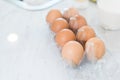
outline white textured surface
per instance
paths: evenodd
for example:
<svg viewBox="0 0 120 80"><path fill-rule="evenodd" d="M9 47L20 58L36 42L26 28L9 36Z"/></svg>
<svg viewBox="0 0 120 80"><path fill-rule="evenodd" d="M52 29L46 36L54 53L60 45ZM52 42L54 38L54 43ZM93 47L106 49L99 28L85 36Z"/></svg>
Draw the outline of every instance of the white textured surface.
<svg viewBox="0 0 120 80"><path fill-rule="evenodd" d="M81 15L85 16L89 24L95 29L98 36L105 41L107 51L105 55L101 60L94 64L95 63L90 63L84 59L82 63L79 67L75 69L70 67L66 65L62 59L60 54L60 50L57 48L53 38L53 36L49 29L49 28L45 21L45 17L50 8L43 11L33 12L24 10L8 3L3 0L0 0L0 80L120 80L120 75L119 77L120 71L120 59L119 61L120 55L120 36L119 38L120 31L106 31L99 27L99 22L96 10L97 10L95 5L93 3L88 9L84 10L80 10ZM66 0L52 7L51 8L57 8L61 10L66 7L73 5L70 0ZM18 39L15 43L10 43L7 39L8 35L12 33L16 33L18 35Z"/></svg>

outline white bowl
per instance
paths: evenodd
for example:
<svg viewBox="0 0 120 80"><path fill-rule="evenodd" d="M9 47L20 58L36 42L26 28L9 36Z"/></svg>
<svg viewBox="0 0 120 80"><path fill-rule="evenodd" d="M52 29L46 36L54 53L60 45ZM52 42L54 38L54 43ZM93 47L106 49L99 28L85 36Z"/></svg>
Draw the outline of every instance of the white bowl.
<svg viewBox="0 0 120 80"><path fill-rule="evenodd" d="M109 30L116 30L120 29L120 7L119 3L120 5L120 0L98 0L97 2L99 14L99 16L101 23L102 27Z"/></svg>
<svg viewBox="0 0 120 80"><path fill-rule="evenodd" d="M24 1L18 0L4 0L7 1L16 5L22 8L27 10L31 10L35 11L36 10L40 10L45 9L52 6L57 3L61 1L62 0L22 0Z"/></svg>

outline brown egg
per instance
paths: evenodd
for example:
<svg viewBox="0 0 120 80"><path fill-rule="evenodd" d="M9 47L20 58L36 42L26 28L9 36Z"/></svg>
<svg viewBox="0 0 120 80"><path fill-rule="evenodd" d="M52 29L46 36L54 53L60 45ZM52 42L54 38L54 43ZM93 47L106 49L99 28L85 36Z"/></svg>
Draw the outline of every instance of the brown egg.
<svg viewBox="0 0 120 80"><path fill-rule="evenodd" d="M102 58L102 57L105 53L105 46L104 42L100 39L96 37L95 37L93 38L92 38L87 41L85 46L85 50L88 60L93 61L95 61Z"/></svg>
<svg viewBox="0 0 120 80"><path fill-rule="evenodd" d="M82 45L76 41L70 41L68 42L63 46L62 51L62 55L63 59L64 59L71 65L72 63L72 66L77 65L79 65L83 57L84 51Z"/></svg>
<svg viewBox="0 0 120 80"><path fill-rule="evenodd" d="M83 26L87 25L87 23L84 17L79 15L75 15L74 17L71 17L69 22L70 28L71 29L75 32L80 28Z"/></svg>
<svg viewBox="0 0 120 80"><path fill-rule="evenodd" d="M70 8L65 9L64 14L63 12L63 16L68 22L71 16L72 17L76 15L79 15L79 12L76 8L72 7Z"/></svg>
<svg viewBox="0 0 120 80"><path fill-rule="evenodd" d="M85 42L89 39L96 36L95 32L94 31L91 27L87 26L82 26L84 27L79 28L76 36L77 40L81 42Z"/></svg>
<svg viewBox="0 0 120 80"><path fill-rule="evenodd" d="M50 28L51 28L52 31L56 33L63 29L70 27L69 26L68 22L64 19L62 18L57 18L53 23Z"/></svg>
<svg viewBox="0 0 120 80"><path fill-rule="evenodd" d="M49 11L47 17L46 16L46 21L51 25L54 21L55 20L58 18L61 18L62 17L62 13L58 10L57 9L53 9Z"/></svg>
<svg viewBox="0 0 120 80"><path fill-rule="evenodd" d="M55 40L59 46L62 46L60 47L64 46L65 43L69 41L74 40L76 39L75 35L71 30L67 29L64 29L60 31L56 34L55 39Z"/></svg>

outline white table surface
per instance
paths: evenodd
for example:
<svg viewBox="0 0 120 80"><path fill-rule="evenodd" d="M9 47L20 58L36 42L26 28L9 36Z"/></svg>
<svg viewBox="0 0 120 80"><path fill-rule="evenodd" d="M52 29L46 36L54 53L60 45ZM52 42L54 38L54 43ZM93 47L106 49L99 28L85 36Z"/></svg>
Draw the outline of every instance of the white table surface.
<svg viewBox="0 0 120 80"><path fill-rule="evenodd" d="M57 48L52 35L46 22L45 19L47 13L50 9L55 8L62 10L66 7L69 7L73 5L70 0L65 0L54 6L50 8L40 11L33 12L31 11L27 11L10 4L3 0L0 0L0 80L120 80L120 75L119 77L120 71L120 36L119 38L120 31L107 31L102 29L99 25L99 21L98 17L97 8L95 4L90 4L89 8L88 8L84 10L80 10L80 14L84 16L87 20L89 25L95 29L97 35L102 39L103 39L106 45L107 50L105 55L101 60L94 64L89 62L83 59L83 63L77 68L72 68L66 65L62 59L61 55L60 54L60 50ZM9 42L7 38L11 33L16 33L18 36L18 40L15 42Z"/></svg>

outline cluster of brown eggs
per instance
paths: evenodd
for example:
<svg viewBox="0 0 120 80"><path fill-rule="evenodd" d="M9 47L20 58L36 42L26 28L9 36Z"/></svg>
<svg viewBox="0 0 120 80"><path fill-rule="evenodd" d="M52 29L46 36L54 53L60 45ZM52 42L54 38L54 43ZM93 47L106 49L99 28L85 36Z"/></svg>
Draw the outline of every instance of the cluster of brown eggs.
<svg viewBox="0 0 120 80"><path fill-rule="evenodd" d="M67 8L63 13L63 14L58 10L57 9L53 9L49 11L47 16L46 19L46 20L50 26L50 28L55 34L56 32L55 39L56 43L62 48L61 52L63 59L64 59L69 63L73 65L79 65L85 54L87 56L88 60L92 61L95 60L101 59L105 52L105 47L104 42L100 39L96 37L95 31L91 27L87 25L87 22L85 18L79 14L79 11L75 8Z"/></svg>

